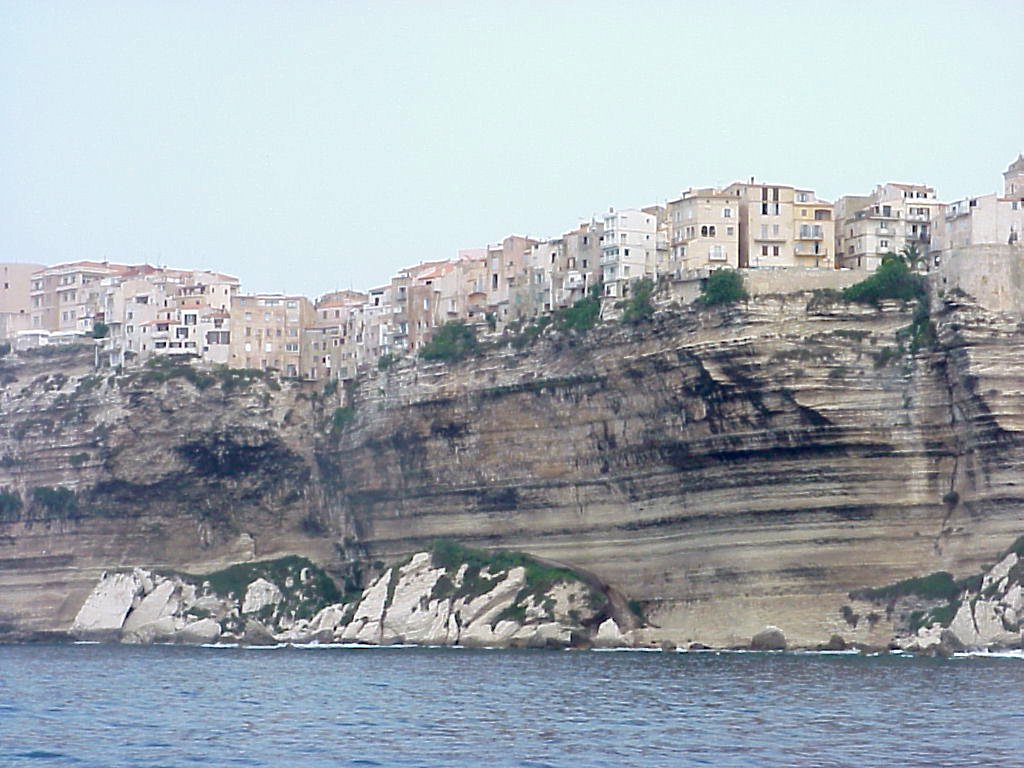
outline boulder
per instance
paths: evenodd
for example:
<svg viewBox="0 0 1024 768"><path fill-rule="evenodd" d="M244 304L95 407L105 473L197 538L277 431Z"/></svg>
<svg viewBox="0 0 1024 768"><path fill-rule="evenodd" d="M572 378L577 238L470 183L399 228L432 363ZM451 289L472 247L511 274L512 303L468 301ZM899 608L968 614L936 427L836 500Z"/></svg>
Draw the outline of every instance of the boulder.
<svg viewBox="0 0 1024 768"><path fill-rule="evenodd" d="M178 628L178 622L173 616L165 616L148 623L137 625L130 629L123 630L121 636L121 642L128 644L149 644L163 642L168 642L174 639Z"/></svg>
<svg viewBox="0 0 1024 768"><path fill-rule="evenodd" d="M213 619L205 618L186 625L177 632L174 637L175 641L190 644L203 644L216 642L221 637L221 628L218 622Z"/></svg>
<svg viewBox="0 0 1024 768"><path fill-rule="evenodd" d="M136 608L131 611L123 625L123 631L131 632L146 624L150 624L166 616L172 616L177 613L180 607L180 603L175 597L176 584L169 579L160 583L147 594Z"/></svg>
<svg viewBox="0 0 1024 768"><path fill-rule="evenodd" d="M259 578L248 585L242 605L242 614L248 614L257 613L265 607L271 605L277 605L283 598L281 591L275 584L263 578Z"/></svg>
<svg viewBox="0 0 1024 768"><path fill-rule="evenodd" d="M90 637L111 639L117 636L135 600L142 592L142 582L136 573L104 574L77 614L71 628L71 634L77 637Z"/></svg>
<svg viewBox="0 0 1024 768"><path fill-rule="evenodd" d="M311 628L316 632L320 632L326 630L332 631L342 624L345 613L345 606L340 604L326 606L314 616L310 622Z"/></svg>
<svg viewBox="0 0 1024 768"><path fill-rule="evenodd" d="M629 644L613 618L608 618L599 625L598 629L593 641L595 647L600 648L618 648L625 647Z"/></svg>
<svg viewBox="0 0 1024 768"><path fill-rule="evenodd" d="M770 625L753 636L750 645L750 650L763 651L786 651L787 643L785 635L781 629L775 626Z"/></svg>
<svg viewBox="0 0 1024 768"><path fill-rule="evenodd" d="M822 651L844 651L849 647L843 637L837 634L833 634L827 643L824 643L817 646L817 650Z"/></svg>
<svg viewBox="0 0 1024 768"><path fill-rule="evenodd" d="M246 621L244 631L240 640L241 644L248 645L272 646L277 644L277 642L269 630L264 625L254 620L250 619Z"/></svg>

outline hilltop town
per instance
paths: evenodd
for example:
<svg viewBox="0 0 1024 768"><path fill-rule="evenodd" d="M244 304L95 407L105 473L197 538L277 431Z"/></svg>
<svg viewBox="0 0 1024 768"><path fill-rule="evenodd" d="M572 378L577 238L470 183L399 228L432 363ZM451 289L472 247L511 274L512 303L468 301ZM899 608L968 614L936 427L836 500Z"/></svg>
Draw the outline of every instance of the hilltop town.
<svg viewBox="0 0 1024 768"><path fill-rule="evenodd" d="M50 266L27 263L0 263L0 341L19 351L52 344L95 343L100 365L132 366L160 356L181 356L236 368L280 371L284 375L315 380L348 380L390 358L418 353L441 326L456 320L495 334L514 324L567 307L598 290L610 306L627 298L638 280L649 278L681 295L719 269L742 270L749 277L786 271L782 283L828 287L874 271L886 253L904 253L916 269L936 274L943 288L957 288L985 298L994 309L1021 310L1019 278L1024 222L1024 154L1006 168L1002 192L941 203L933 187L923 184L880 183L870 194L843 196L834 203L819 199L812 189L748 180L720 188L691 188L664 205L610 210L551 240L511 235L495 245L460 251L455 259L422 263L400 270L388 283L365 291L334 291L313 299L299 295L244 293L239 278L210 270L78 261Z"/></svg>

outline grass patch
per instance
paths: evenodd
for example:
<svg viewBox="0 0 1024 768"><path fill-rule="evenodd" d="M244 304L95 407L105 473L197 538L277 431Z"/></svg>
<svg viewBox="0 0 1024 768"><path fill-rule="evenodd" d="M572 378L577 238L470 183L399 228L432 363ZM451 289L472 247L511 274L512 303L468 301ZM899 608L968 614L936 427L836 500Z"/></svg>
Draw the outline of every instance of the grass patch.
<svg viewBox="0 0 1024 768"><path fill-rule="evenodd" d="M462 585L453 596L475 596L488 592L492 582L502 572L518 567L523 567L525 571L525 584L513 604L517 604L532 594L537 601L556 584L564 582L584 582L581 578L570 569L542 564L524 553L509 551L488 551L466 547L449 540L439 540L434 542L430 550L434 567L442 567L453 575L463 564L467 566ZM496 576L492 578L480 575L483 569Z"/></svg>
<svg viewBox="0 0 1024 768"><path fill-rule="evenodd" d="M849 593L852 599L864 599L876 602L892 600L912 596L927 599L952 601L958 598L962 590L962 585L954 579L950 572L941 571L926 576L907 579L888 586L861 590Z"/></svg>

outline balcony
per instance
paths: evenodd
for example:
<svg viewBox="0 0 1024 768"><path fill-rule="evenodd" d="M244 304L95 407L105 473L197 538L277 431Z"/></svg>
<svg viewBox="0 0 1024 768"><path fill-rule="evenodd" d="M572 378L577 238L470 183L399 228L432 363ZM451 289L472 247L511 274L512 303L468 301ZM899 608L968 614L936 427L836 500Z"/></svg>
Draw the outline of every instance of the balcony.
<svg viewBox="0 0 1024 768"><path fill-rule="evenodd" d="M810 232L800 232L795 239L799 241L823 241L824 237L822 231L812 231Z"/></svg>
<svg viewBox="0 0 1024 768"><path fill-rule="evenodd" d="M788 239L786 234L780 232L776 234L770 234L762 233L758 236L754 236L754 240L758 242L784 242Z"/></svg>

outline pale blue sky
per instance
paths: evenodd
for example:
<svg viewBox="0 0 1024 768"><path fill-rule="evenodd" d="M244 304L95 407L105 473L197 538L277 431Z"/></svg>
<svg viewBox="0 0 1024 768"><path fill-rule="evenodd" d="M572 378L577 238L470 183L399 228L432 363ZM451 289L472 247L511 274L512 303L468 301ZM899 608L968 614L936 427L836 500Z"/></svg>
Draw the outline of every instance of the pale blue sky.
<svg viewBox="0 0 1024 768"><path fill-rule="evenodd" d="M83 258L216 268L241 276L245 289L317 294L335 287L365 288L385 282L397 268L499 240L508 233L555 236L604 209L662 203L688 186L719 185L750 177L811 187L827 199L868 190L883 180L933 183L944 199L997 191L1004 168L1024 147L1024 2L713 2L710 11L689 3L39 2L1 1L0 6L0 260L53 262Z"/></svg>

